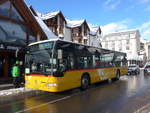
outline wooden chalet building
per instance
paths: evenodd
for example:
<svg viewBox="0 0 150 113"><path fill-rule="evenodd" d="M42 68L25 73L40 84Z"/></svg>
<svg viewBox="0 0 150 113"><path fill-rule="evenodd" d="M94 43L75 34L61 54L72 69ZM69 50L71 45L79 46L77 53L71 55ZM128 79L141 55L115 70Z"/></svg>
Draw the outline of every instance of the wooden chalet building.
<svg viewBox="0 0 150 113"><path fill-rule="evenodd" d="M30 43L38 40L42 40L47 39L47 38L41 27L39 25L28 7L27 6L23 0L0 0L0 79L2 78L11 77L11 69L13 64L15 63L16 59L22 61L24 61L25 51L26 46Z"/></svg>
<svg viewBox="0 0 150 113"><path fill-rule="evenodd" d="M74 42L80 43L88 45L89 35L90 30L88 25L86 21L87 20L67 20L67 27L70 28L71 32L71 40Z"/></svg>
<svg viewBox="0 0 150 113"><path fill-rule="evenodd" d="M41 18L52 32L61 39L64 39L65 32L66 22L65 18L62 13L61 11L56 11L58 12L52 12L45 14L41 14L40 16Z"/></svg>

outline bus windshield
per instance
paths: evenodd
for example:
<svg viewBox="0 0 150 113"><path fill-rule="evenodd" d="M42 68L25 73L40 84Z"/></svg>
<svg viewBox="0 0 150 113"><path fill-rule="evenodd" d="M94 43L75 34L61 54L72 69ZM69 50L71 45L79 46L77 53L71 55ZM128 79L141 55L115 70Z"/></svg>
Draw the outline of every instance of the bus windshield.
<svg viewBox="0 0 150 113"><path fill-rule="evenodd" d="M55 42L44 42L46 43L42 43L29 46L29 52L26 56L26 69L27 67L30 71L30 73L35 74L52 74L52 64L53 66L54 67L55 67L54 65L56 64L56 59L53 58L52 60L52 51L54 43ZM53 68L54 71L55 69L55 68Z"/></svg>

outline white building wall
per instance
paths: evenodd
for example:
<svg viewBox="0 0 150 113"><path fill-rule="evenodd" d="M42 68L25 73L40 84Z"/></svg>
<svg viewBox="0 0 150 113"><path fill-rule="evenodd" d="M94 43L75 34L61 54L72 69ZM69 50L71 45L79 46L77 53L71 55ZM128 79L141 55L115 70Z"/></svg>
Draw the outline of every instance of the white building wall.
<svg viewBox="0 0 150 113"><path fill-rule="evenodd" d="M122 51L126 51L126 40L122 40Z"/></svg>
<svg viewBox="0 0 150 113"><path fill-rule="evenodd" d="M91 44L89 45L96 47L100 47L98 38L97 38L94 36L90 36Z"/></svg>
<svg viewBox="0 0 150 113"><path fill-rule="evenodd" d="M138 30L132 30L134 31L129 31L119 32L111 33L107 35L105 35L102 39L102 47L108 49L112 50L119 51L127 53L127 56L139 56L138 54L140 50L140 35ZM129 50L127 49L129 46Z"/></svg>
<svg viewBox="0 0 150 113"><path fill-rule="evenodd" d="M93 46L94 44L94 42L95 36L91 35L89 37L89 41L88 41L90 46Z"/></svg>
<svg viewBox="0 0 150 113"><path fill-rule="evenodd" d="M71 29L66 27L65 29L64 40L68 41L72 41L71 36Z"/></svg>
<svg viewBox="0 0 150 113"><path fill-rule="evenodd" d="M137 49L138 51L137 47L138 49L137 44L135 37L134 39L131 39L130 43L131 41L131 54L134 55L138 55Z"/></svg>
<svg viewBox="0 0 150 113"><path fill-rule="evenodd" d="M61 32L59 31L60 25L60 16L57 16L57 26L58 24L57 29L58 34Z"/></svg>
<svg viewBox="0 0 150 113"><path fill-rule="evenodd" d="M150 42L147 42L145 45L145 50L147 58L147 61L150 61L150 49L149 51L150 47Z"/></svg>
<svg viewBox="0 0 150 113"><path fill-rule="evenodd" d="M115 43L115 50L118 51L119 50L118 45L119 47L119 41L116 40Z"/></svg>
<svg viewBox="0 0 150 113"><path fill-rule="evenodd" d="M147 47L148 48L147 51L148 55L148 59L146 60L150 61L150 44L148 44Z"/></svg>
<svg viewBox="0 0 150 113"><path fill-rule="evenodd" d="M91 46L98 47L102 47L99 45L102 45L101 42L101 34L100 36L98 32L96 35L89 35L88 40L89 38L88 44ZM105 45L105 42L103 42L104 44L103 45Z"/></svg>
<svg viewBox="0 0 150 113"><path fill-rule="evenodd" d="M82 37L84 37L84 25L80 26L83 28L81 28L82 30ZM84 40L82 38L82 44L84 44Z"/></svg>

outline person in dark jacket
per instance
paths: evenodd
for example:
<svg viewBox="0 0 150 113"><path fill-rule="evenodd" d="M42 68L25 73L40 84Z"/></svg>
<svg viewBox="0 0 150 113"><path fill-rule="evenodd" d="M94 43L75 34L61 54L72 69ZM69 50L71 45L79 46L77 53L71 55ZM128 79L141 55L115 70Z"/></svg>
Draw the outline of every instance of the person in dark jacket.
<svg viewBox="0 0 150 113"><path fill-rule="evenodd" d="M12 67L12 71L13 83L15 88L19 88L20 86L20 72L19 61L16 61L16 64Z"/></svg>
<svg viewBox="0 0 150 113"><path fill-rule="evenodd" d="M20 84L23 83L24 85L25 81L24 74L25 73L25 69L23 63L23 61L20 61L19 65L20 69Z"/></svg>

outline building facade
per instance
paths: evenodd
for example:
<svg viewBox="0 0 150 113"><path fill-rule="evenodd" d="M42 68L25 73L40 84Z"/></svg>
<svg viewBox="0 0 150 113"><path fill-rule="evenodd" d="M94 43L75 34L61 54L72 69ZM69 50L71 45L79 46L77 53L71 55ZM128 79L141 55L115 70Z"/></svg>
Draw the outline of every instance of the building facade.
<svg viewBox="0 0 150 113"><path fill-rule="evenodd" d="M64 16L63 15L61 11L56 11L58 12L53 12L45 14L41 14L41 18L52 32L61 39L64 39L66 25L66 21Z"/></svg>
<svg viewBox="0 0 150 113"><path fill-rule="evenodd" d="M146 42L144 46L145 46L146 59L147 62L150 62L150 42Z"/></svg>
<svg viewBox="0 0 150 113"><path fill-rule="evenodd" d="M90 28L89 27L86 21L87 20L67 20L67 24L68 32L69 30L71 34L70 35L71 37L70 38L72 42L79 43L83 44L88 45L89 39Z"/></svg>
<svg viewBox="0 0 150 113"><path fill-rule="evenodd" d="M67 41L71 41L77 43L79 43L92 46L101 47L100 39L101 37L101 31L100 27L92 27L90 28L86 21L87 20L70 20L66 19L61 11L52 12L45 14L37 13L39 12L35 11L32 7L30 8L34 14L42 19L47 26L55 35L59 37L59 39L65 40Z"/></svg>
<svg viewBox="0 0 150 113"><path fill-rule="evenodd" d="M0 78L11 77L11 69L17 59L18 60L24 61L25 53L26 46L30 43L39 40L43 40L47 38L42 30L38 24L27 6L24 2L23 0L1 0L0 3Z"/></svg>
<svg viewBox="0 0 150 113"><path fill-rule="evenodd" d="M143 59L140 58L140 34L139 30L129 30L127 31L122 31L118 32L110 33L106 35L102 38L102 47L107 49L116 50L114 51L119 51L127 53L127 58L129 62L129 64L134 63L136 63L138 60L139 62L143 60Z"/></svg>
<svg viewBox="0 0 150 113"><path fill-rule="evenodd" d="M92 46L98 47L102 47L101 42L102 37L101 34L101 28L99 26L97 27L89 25L90 29L89 40L89 45Z"/></svg>

